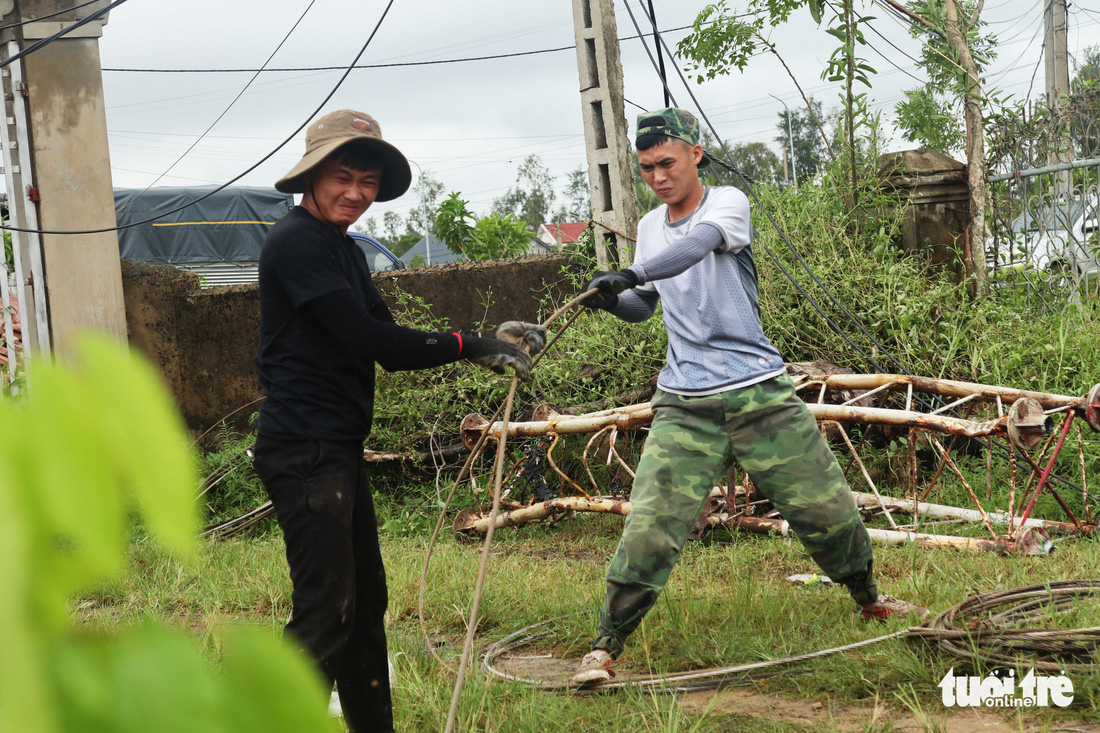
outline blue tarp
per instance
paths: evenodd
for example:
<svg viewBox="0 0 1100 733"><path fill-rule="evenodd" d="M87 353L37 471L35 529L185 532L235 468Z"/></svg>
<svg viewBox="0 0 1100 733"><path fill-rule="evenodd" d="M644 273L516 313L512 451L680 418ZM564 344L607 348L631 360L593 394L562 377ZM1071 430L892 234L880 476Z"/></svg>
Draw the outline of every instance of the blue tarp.
<svg viewBox="0 0 1100 733"><path fill-rule="evenodd" d="M293 195L281 193L272 188L228 187L199 202L151 222L119 230L119 248L121 258L161 264L208 262L258 262L262 243L270 227L294 206ZM161 187L148 189L115 189L116 220L119 226L149 219L198 199L216 187Z"/></svg>

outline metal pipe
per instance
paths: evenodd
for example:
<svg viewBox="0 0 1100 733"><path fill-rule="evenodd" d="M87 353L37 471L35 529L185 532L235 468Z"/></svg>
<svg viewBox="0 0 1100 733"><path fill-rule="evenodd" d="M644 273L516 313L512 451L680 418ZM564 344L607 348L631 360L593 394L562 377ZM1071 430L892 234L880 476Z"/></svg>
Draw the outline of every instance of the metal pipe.
<svg viewBox="0 0 1100 733"><path fill-rule="evenodd" d="M863 492L853 492L859 508L872 509L882 508L901 513L911 514L934 519L959 519L972 522L982 522L981 514L975 510L922 502L918 502L914 513L913 502L888 496L882 496L880 501L875 495ZM1022 521L1023 527L1034 527L1067 535L1078 535L1082 531L1070 523L1030 518ZM986 515L991 522L1003 525L1022 526L1006 513L994 511Z"/></svg>
<svg viewBox="0 0 1100 733"><path fill-rule="evenodd" d="M837 374L808 378L804 384L823 383L830 390L869 390L881 387L893 391L907 391L911 385L921 391L948 397L971 397L982 402L995 402L999 399L1010 403L1026 398L1035 399L1046 410L1058 408L1079 408L1085 401L1079 397L1046 393L989 385L913 375L883 374Z"/></svg>
<svg viewBox="0 0 1100 733"><path fill-rule="evenodd" d="M988 182L993 183L1023 177L1028 177L1048 173L1082 168L1096 166L1100 166L1100 158L1092 158L1084 160L1079 160L1051 165L1038 168L1015 171L1005 174L999 174L987 177Z"/></svg>

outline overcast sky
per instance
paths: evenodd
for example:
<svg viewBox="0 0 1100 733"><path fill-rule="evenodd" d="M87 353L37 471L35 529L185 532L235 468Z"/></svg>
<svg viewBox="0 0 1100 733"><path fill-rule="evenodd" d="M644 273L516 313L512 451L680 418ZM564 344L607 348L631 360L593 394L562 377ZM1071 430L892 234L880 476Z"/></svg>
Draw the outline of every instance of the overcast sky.
<svg viewBox="0 0 1100 733"><path fill-rule="evenodd" d="M145 187L164 174L157 185L187 186L225 183L255 164L309 119L338 82L341 71L267 71L249 83L253 73L142 73L133 69L239 69L347 66L365 43L386 5L380 0L267 0L257 2L133 0L112 11L100 43L114 186ZM377 117L386 139L396 144L420 170L430 171L451 191L459 191L481 213L514 183L517 165L528 154L540 155L562 189L567 172L586 164L575 50L569 49L501 59L353 70L322 111L352 107ZM570 1L472 0L460 3L429 0L396 0L359 64L404 64L557 49L574 44ZM755 57L744 72L691 87L722 138L734 143L762 141L778 152L775 124L784 102L793 109L804 105L792 81L773 55ZM1044 93L1042 0L987 0L982 16L1002 41L988 86L1022 98ZM873 78L872 105L889 119L903 89L914 88L925 79L914 63L921 47L891 15L867 2L860 12L876 17L867 36L872 48L860 53L879 73ZM839 85L821 81L821 70L837 44L802 11L794 21L775 30L771 38L805 91L829 108L836 105ZM639 40L622 41L627 116L632 131L638 111L664 106L659 80ZM1071 64L1091 45L1100 45L1100 11L1071 4L1067 33ZM269 187L300 158L304 145L301 134L239 183ZM652 0L661 29L688 26L706 3L681 0ZM615 6L619 38L637 35L622 0ZM375 216L390 208L404 213L417 202L408 196L370 209ZM670 84L679 106L694 108L679 78ZM666 34L670 48L687 33L680 29ZM647 22L637 0L630 5L642 26ZM744 2L729 0L733 11L743 10ZM222 114L222 119L199 141L199 136Z"/></svg>

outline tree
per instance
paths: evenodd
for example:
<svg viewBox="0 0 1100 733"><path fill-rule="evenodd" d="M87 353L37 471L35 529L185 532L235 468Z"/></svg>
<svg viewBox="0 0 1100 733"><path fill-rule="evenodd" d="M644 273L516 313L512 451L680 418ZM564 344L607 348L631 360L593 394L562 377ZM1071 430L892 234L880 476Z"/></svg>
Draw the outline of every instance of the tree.
<svg viewBox="0 0 1100 733"><path fill-rule="evenodd" d="M468 260L480 260L497 259L527 254L531 237L526 224L511 214L493 214L479 219L469 210L467 202L457 192L453 192L440 204L434 227L439 237L453 253L461 255Z"/></svg>
<svg viewBox="0 0 1100 733"><path fill-rule="evenodd" d="M762 142L750 142L732 145L728 143L726 147L730 150L730 164L758 183L768 185L777 185L782 178L782 163L779 157ZM741 183L735 179L734 185Z"/></svg>
<svg viewBox="0 0 1100 733"><path fill-rule="evenodd" d="M1100 156L1100 46L1091 46L1086 48L1076 66L1075 75L1071 83L1071 97L1069 101L1071 112L1070 128L1078 158L1088 159Z"/></svg>
<svg viewBox="0 0 1100 733"><path fill-rule="evenodd" d="M532 232L537 231L538 227L547 221L555 195L549 171L536 154L525 157L518 169L515 186L509 189L507 193L493 202L492 213L502 216L512 215L525 222Z"/></svg>
<svg viewBox="0 0 1100 733"><path fill-rule="evenodd" d="M567 174L566 190L564 194L565 202L558 210L553 217L556 222L565 222L588 221L591 217L591 194L588 181L588 174L584 167L578 167Z"/></svg>
<svg viewBox="0 0 1100 733"><path fill-rule="evenodd" d="M418 201L417 205L409 212L407 223L407 231L417 232L421 236L435 235L435 220L438 206L445 187L430 170L423 170L412 190Z"/></svg>
<svg viewBox="0 0 1100 733"><path fill-rule="evenodd" d="M797 180L803 182L812 181L828 158L828 151L818 128L818 122L823 116L821 103L810 97L810 107L797 108L793 111L784 110L778 114L777 129L780 133L774 140L785 150L791 150L790 141L793 137L794 159L793 164ZM788 136L788 116L790 121L790 133Z"/></svg>
<svg viewBox="0 0 1100 733"><path fill-rule="evenodd" d="M909 9L895 0L884 0L914 21L914 35L923 35L925 43L922 49L921 66L929 77L929 87L946 90L962 105L964 119L970 219L963 244L964 260L968 273L972 279L971 292L977 297L988 295L989 285L984 245L988 232L985 216L988 204L984 125L982 105L986 100L980 73L994 57L995 35L982 36L980 14L984 0L915 0Z"/></svg>
<svg viewBox="0 0 1100 733"><path fill-rule="evenodd" d="M400 257L419 242L424 236L413 228L411 222L406 220L398 213L392 210L384 213L382 217L382 228L380 232L378 220L374 217L367 217L355 226L355 230L379 241L396 255Z"/></svg>
<svg viewBox="0 0 1100 733"><path fill-rule="evenodd" d="M947 8L944 0L919 0L911 4L912 12L929 21L931 26L921 24L922 31L913 31L926 42L921 47L920 65L928 77L929 83L914 90L904 91L905 99L895 106L897 124L906 140L948 155L955 153L965 146L964 105L968 87L966 74L960 65L958 51L954 49L946 30ZM962 29L979 75L995 57L996 35L982 33L982 25L974 14L977 8L969 2L963 10L971 15L962 21Z"/></svg>
<svg viewBox="0 0 1100 733"><path fill-rule="evenodd" d="M958 116L952 105L952 101L930 86L924 86L917 89L904 91L905 99L895 105L896 121L904 139L924 147L949 155L963 145L965 134Z"/></svg>
<svg viewBox="0 0 1100 733"><path fill-rule="evenodd" d="M988 294L988 278L983 247L976 244L986 241L985 209L986 199L983 120L981 103L984 98L978 67L991 59L991 51L981 45L979 17L983 0L978 0L977 5L959 5L969 0L915 0L912 10L896 0L884 0L894 9L911 20L920 33L931 36L941 47L937 55L945 56L950 62L940 67L951 86L939 84L958 95L964 110L971 217L964 246L964 254L975 297ZM749 0L744 14L731 14L723 0L700 11L689 35L680 42L679 49L694 65L700 80L728 73L734 68L743 69L757 49L762 47L779 57L775 47L765 36L765 23L774 27L787 21L796 8L807 7L815 20L820 23L826 6L825 0ZM856 152L854 144L857 105L865 112L866 106L852 90L855 80L870 85L866 75L874 71L855 56L856 46L864 42L858 27L866 18L854 18L852 0L845 0L842 11L828 4L840 22L828 31L842 41L841 47L830 59L826 72L827 78L845 81L846 134L851 155L853 196L855 191ZM805 156L799 153L799 138L794 132L796 165L803 164ZM807 112L816 113L812 100L807 99ZM781 126L781 139L786 139L785 124ZM791 114L792 129L798 117ZM786 122L787 114L781 113L781 121ZM819 133L829 146L822 128Z"/></svg>

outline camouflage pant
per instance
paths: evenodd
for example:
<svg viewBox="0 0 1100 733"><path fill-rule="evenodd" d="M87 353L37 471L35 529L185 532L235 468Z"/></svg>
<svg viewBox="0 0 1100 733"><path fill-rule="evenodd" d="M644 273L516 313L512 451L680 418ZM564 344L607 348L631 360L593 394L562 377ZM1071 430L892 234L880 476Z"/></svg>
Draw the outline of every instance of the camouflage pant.
<svg viewBox="0 0 1100 733"><path fill-rule="evenodd" d="M871 574L871 551L869 538L844 475L805 404L797 397L789 377L783 375L761 383L707 397L685 397L658 390L653 400L654 418L633 483L631 506L619 545L607 573L607 591L601 613L599 635L593 646L620 655L625 640L656 601L715 482L736 459L748 473L756 487L774 504L824 573L846 585L858 603L874 601L878 596Z"/></svg>

